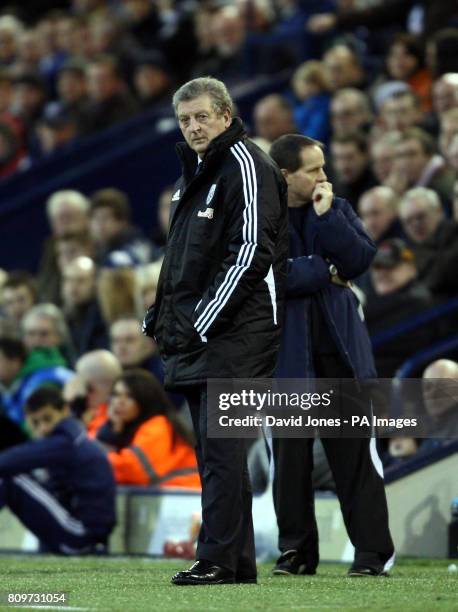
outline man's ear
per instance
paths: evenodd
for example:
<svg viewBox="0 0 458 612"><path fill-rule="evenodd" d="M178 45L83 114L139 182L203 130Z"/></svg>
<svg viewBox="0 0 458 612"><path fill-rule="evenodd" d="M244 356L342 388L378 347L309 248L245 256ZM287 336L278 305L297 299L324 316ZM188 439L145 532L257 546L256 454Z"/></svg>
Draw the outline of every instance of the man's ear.
<svg viewBox="0 0 458 612"><path fill-rule="evenodd" d="M288 182L288 178L290 173L289 172L287 169L281 168L281 172L286 181Z"/></svg>

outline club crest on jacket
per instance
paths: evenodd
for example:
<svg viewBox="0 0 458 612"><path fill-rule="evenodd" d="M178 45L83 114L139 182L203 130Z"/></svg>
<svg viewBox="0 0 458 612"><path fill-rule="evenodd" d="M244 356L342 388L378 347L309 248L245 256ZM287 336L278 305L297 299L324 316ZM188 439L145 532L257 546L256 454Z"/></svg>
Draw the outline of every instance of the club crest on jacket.
<svg viewBox="0 0 458 612"><path fill-rule="evenodd" d="M197 215L198 217L202 217L210 219L213 219L214 209L209 207L207 207L205 211L203 211L199 210Z"/></svg>

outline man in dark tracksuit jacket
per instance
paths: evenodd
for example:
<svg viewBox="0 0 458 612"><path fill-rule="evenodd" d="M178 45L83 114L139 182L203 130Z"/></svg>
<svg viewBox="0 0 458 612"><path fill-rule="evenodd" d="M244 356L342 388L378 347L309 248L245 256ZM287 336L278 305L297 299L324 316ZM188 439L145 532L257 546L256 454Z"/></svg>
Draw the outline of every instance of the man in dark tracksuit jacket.
<svg viewBox="0 0 458 612"><path fill-rule="evenodd" d="M277 373L278 377L297 378L333 378L362 380L376 377L370 342L357 297L350 288L349 280L357 277L367 269L375 253L375 246L364 230L361 222L348 202L334 196L323 169L324 157L319 143L304 136L286 135L273 142L270 154L280 167L288 183L289 227L289 255L284 324ZM349 575L382 575L393 565L394 549L389 530L387 506L383 483L383 469L372 438L323 438L322 442L333 474L346 528L355 550L355 559ZM318 563L318 539L311 474L313 467L313 438L295 439L273 439L273 451L275 470L273 492L279 530L279 547L282 553L274 569L274 574L314 574ZM342 408L351 414L351 405L344 404Z"/></svg>
<svg viewBox="0 0 458 612"><path fill-rule="evenodd" d="M175 93L174 106L186 143L180 143L177 148L183 167L183 175L175 187L167 247L159 281L155 308L145 317L145 332L156 337L165 366L165 384L167 388L180 390L188 399L197 440L197 456L202 485L202 526L199 536L195 563L190 570L176 574L171 581L177 584L215 584L239 582L256 582L254 539L251 512L251 491L247 471L245 441L238 439L216 439L207 436L206 381L212 378L265 378L273 375L279 346L287 251L287 213L286 184L279 170L269 157L247 139L241 121L231 115L232 102L223 83L208 77L192 80Z"/></svg>
<svg viewBox="0 0 458 612"><path fill-rule="evenodd" d="M42 550L63 554L79 554L100 553L106 551L108 537L115 524L115 483L112 469L104 452L96 443L88 439L81 423L68 415L59 391L50 387L43 387L34 392L27 401L26 411L30 425L40 438L13 447L0 453L0 509L7 506L40 541ZM43 483L32 475L34 470L45 471L47 478Z"/></svg>

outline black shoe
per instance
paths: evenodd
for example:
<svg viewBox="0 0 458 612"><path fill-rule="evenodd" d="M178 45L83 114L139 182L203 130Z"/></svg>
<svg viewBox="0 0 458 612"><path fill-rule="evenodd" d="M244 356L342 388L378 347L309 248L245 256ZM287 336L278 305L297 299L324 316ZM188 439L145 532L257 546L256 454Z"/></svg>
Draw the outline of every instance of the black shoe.
<svg viewBox="0 0 458 612"><path fill-rule="evenodd" d="M272 571L273 575L314 575L316 572L316 567L313 567L304 562L304 559L300 556L296 550L289 550L282 554L277 561Z"/></svg>
<svg viewBox="0 0 458 612"><path fill-rule="evenodd" d="M171 582L176 585L193 585L228 584L235 584L235 579L234 574L229 570L220 566L216 565L211 562L203 560L198 560L187 570L178 572L172 577Z"/></svg>
<svg viewBox="0 0 458 612"><path fill-rule="evenodd" d="M379 571L371 567L353 566L347 572L348 577L387 577L390 575L384 570Z"/></svg>

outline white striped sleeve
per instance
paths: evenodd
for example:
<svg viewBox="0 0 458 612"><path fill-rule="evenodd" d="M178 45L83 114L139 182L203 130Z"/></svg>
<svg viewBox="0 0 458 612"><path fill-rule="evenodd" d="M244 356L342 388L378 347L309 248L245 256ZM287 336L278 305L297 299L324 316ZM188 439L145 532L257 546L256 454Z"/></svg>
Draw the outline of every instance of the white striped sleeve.
<svg viewBox="0 0 458 612"><path fill-rule="evenodd" d="M196 330L201 336L205 336L209 328L226 304L237 287L243 275L249 268L255 254L257 246L257 179L254 161L250 153L244 143L240 141L231 147L231 152L239 163L243 186L244 207L242 214L242 242L235 263L229 267L213 298L208 303L198 317L194 325Z"/></svg>

